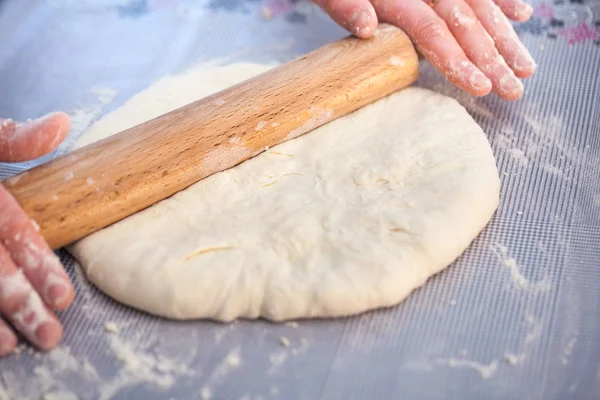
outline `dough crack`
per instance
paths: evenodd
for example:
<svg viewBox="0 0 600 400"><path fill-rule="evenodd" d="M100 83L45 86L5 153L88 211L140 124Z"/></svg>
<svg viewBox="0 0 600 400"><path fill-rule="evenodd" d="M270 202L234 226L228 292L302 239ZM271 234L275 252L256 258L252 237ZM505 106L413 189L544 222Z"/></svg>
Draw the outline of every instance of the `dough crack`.
<svg viewBox="0 0 600 400"><path fill-rule="evenodd" d="M285 153L274 151L270 151L269 154L280 155L284 156L293 157L293 155L291 154Z"/></svg>
<svg viewBox="0 0 600 400"><path fill-rule="evenodd" d="M200 255L206 254L207 253L221 251L234 249L234 247L230 246L219 246L215 247L212 247L200 249L190 253L183 259L183 262L186 262Z"/></svg>
<svg viewBox="0 0 600 400"><path fill-rule="evenodd" d="M275 181L265 184L264 184L260 187L266 187L270 186L274 184L280 180L284 177L294 175L304 176L304 174L298 173L289 173L282 175L280 178L275 180Z"/></svg>

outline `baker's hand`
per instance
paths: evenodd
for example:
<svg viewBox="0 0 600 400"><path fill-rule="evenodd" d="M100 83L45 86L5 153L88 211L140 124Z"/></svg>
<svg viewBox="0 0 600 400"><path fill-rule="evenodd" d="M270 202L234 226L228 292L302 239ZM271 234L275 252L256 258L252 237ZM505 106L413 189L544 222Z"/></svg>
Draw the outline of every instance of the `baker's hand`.
<svg viewBox="0 0 600 400"><path fill-rule="evenodd" d="M0 183L0 356L6 355L13 351L17 343L16 330L26 339L38 348L49 349L57 344L62 334L62 328L52 310L60 310L69 306L74 297L74 291L69 278L59 260L38 232L38 227L24 212L9 192ZM70 128L69 118L63 113L55 113L34 121L22 124L0 119L0 162L18 162L37 158L56 148L66 136Z"/></svg>
<svg viewBox="0 0 600 400"><path fill-rule="evenodd" d="M492 91L507 100L517 100L523 93L523 86L518 78L526 78L532 75L536 68L535 62L516 34L509 20L523 22L529 20L533 8L520 0L431 0L385 0L313 0L339 24L360 38L368 38L375 32L378 21L396 25L408 34L420 52L454 85L476 96L483 96Z"/></svg>

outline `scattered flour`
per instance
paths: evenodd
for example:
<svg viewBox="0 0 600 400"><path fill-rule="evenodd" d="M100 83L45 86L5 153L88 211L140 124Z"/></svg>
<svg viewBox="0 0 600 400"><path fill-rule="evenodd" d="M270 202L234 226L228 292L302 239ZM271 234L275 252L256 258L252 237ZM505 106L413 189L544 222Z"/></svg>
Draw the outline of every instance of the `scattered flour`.
<svg viewBox="0 0 600 400"><path fill-rule="evenodd" d="M232 349L226 356L215 368L210 377L208 381L212 384L219 383L223 381L233 370L238 369L242 362L240 355L240 348L239 346Z"/></svg>
<svg viewBox="0 0 600 400"><path fill-rule="evenodd" d="M68 347L62 345L51 352L40 357L40 363L28 370L24 368L7 370L0 373L0 399L17 399L21 400L32 399L76 399L77 397L72 391L73 384L77 383L78 387L86 388L85 392L77 394L84 398L90 397L92 389L100 380L95 368L84 358L74 356Z"/></svg>
<svg viewBox="0 0 600 400"><path fill-rule="evenodd" d="M505 359L508 365L513 366L515 366L525 359L526 355L524 354L516 355L512 353L507 352L505 355Z"/></svg>
<svg viewBox="0 0 600 400"><path fill-rule="evenodd" d="M533 343L536 339L540 337L543 327L541 322L537 320L531 315L527 315L525 318L526 323L529 325L530 329L526 336L524 340L524 346L526 347Z"/></svg>
<svg viewBox="0 0 600 400"><path fill-rule="evenodd" d="M205 387L201 390L200 395L200 399L203 400L210 400L211 398L211 391L209 387Z"/></svg>
<svg viewBox="0 0 600 400"><path fill-rule="evenodd" d="M481 363L465 359L451 358L441 358L436 360L436 365L445 365L454 368L467 368L472 369L478 373L484 380L491 378L497 370L498 366L498 362L495 360L487 364L481 364Z"/></svg>
<svg viewBox="0 0 600 400"><path fill-rule="evenodd" d="M485 380L492 378L498 369L498 360L492 360L489 364L485 364L464 358L455 358L439 358L432 362L423 361L417 362L411 362L404 366L409 369L430 370L438 366L444 366L452 368L466 369L470 369L476 372Z"/></svg>
<svg viewBox="0 0 600 400"><path fill-rule="evenodd" d="M190 376L194 374L194 371L188 368L186 364L175 361L161 354L155 355L149 352L136 349L134 345L116 335L112 334L108 336L108 340L112 355L119 364L119 371L117 376L111 381L102 385L99 395L99 399L111 399L123 389L143 382L152 384L159 390L164 390L170 388L173 384L177 376Z"/></svg>
<svg viewBox="0 0 600 400"><path fill-rule="evenodd" d="M509 154L516 163L524 168L533 167L538 170L565 180L571 179L573 168L581 162L580 149L567 144L569 138L565 134L566 130L561 116L555 115L545 116L536 103L527 103L520 109L520 113L514 115L513 120L518 121L523 121L518 134L513 126L514 121L508 121L503 124L499 132L494 133L492 139L496 148Z"/></svg>
<svg viewBox="0 0 600 400"><path fill-rule="evenodd" d="M283 364L284 364L288 357L288 353L284 350L280 350L270 355L269 358L271 365L268 370L267 369L266 375L272 375L278 371Z"/></svg>
<svg viewBox="0 0 600 400"><path fill-rule="evenodd" d="M528 314L525 316L525 321L529 329L522 343L519 347L521 349L520 353L516 353L507 351L504 356L506 363L510 366L515 366L521 363L525 360L527 356L527 352L533 343L540 337L543 327L540 321Z"/></svg>
<svg viewBox="0 0 600 400"><path fill-rule="evenodd" d="M72 393L68 392L52 392L48 393L43 396L43 400L79 400L77 396Z"/></svg>
<svg viewBox="0 0 600 400"><path fill-rule="evenodd" d="M113 321L109 321L105 323L104 328L106 332L113 333L118 333L119 329L115 322L111 322Z"/></svg>
<svg viewBox="0 0 600 400"><path fill-rule="evenodd" d="M526 167L529 165L529 160L525 155L525 153L521 150L517 148L512 148L508 150L509 152L513 157L521 166Z"/></svg>
<svg viewBox="0 0 600 400"><path fill-rule="evenodd" d="M569 363L569 359L573 352L574 347L577 341L577 337L576 335L570 339L565 348L560 359L560 360L563 365L567 365Z"/></svg>
<svg viewBox="0 0 600 400"><path fill-rule="evenodd" d="M546 276L538 282L532 283L522 274L518 264L514 258L510 257L509 252L507 247L500 244L496 244L490 248L494 253L502 264L510 271L510 276L511 280L516 287L523 290L535 292L543 292L551 290L551 283L550 278Z"/></svg>
<svg viewBox="0 0 600 400"><path fill-rule="evenodd" d="M138 349L140 342L139 338L125 339L118 336L116 332L109 334L104 333L100 336L107 340L110 349L109 356L113 358L117 368L111 377L101 377L94 366L84 357L72 354L68 347L61 346L46 354L36 353L28 348L27 353L35 354L34 358L38 360L34 366L14 368L10 370L0 372L0 400L9 399L29 400L27 399L54 399L66 400L75 399L112 399L124 389L143 383L153 385L157 391L170 388L178 377L194 376L195 371L189 368L188 363L183 363L166 356L162 351L151 352Z"/></svg>

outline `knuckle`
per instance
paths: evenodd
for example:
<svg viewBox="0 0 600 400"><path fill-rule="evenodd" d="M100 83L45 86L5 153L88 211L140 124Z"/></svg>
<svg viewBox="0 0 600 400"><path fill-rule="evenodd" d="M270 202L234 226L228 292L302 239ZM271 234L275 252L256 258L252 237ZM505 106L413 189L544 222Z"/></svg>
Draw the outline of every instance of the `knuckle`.
<svg viewBox="0 0 600 400"><path fill-rule="evenodd" d="M440 19L433 16L427 16L419 19L415 21L412 31L413 33L413 40L417 41L418 43L422 43L426 41L433 41L445 37L443 21Z"/></svg>
<svg viewBox="0 0 600 400"><path fill-rule="evenodd" d="M460 28L464 29L469 30L477 26L477 18L469 7L465 4L457 4L449 10L448 14L444 18L447 22L449 26L456 28Z"/></svg>

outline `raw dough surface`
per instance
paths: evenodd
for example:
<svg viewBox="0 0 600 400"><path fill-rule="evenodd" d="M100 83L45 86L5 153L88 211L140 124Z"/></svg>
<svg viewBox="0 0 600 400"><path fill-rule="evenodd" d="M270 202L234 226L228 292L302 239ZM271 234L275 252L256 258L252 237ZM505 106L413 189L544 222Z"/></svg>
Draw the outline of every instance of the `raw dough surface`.
<svg viewBox="0 0 600 400"><path fill-rule="evenodd" d="M492 151L481 128L455 100L424 89L409 88L301 137L275 147L230 170L218 173L147 209L77 242L69 249L82 264L90 280L104 292L119 301L154 314L180 319L207 318L228 321L239 317L281 320L298 318L344 316L398 303L429 278L453 262L485 226L498 206L499 180ZM161 80L94 125L78 144L82 145L98 140L264 71L269 67L243 64L213 69L196 69L182 75Z"/></svg>

